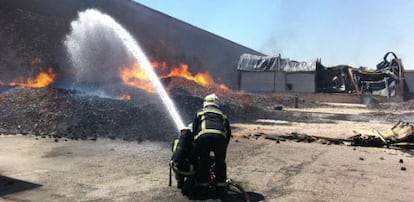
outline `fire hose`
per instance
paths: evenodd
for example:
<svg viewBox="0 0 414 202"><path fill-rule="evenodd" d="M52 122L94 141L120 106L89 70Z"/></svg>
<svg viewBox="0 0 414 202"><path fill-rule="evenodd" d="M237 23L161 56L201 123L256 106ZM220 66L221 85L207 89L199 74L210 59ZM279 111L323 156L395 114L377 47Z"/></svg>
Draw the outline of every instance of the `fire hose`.
<svg viewBox="0 0 414 202"><path fill-rule="evenodd" d="M169 182L168 186L170 186L171 188L172 182L172 170L171 163L170 161L169 172Z"/></svg>
<svg viewBox="0 0 414 202"><path fill-rule="evenodd" d="M242 192L243 195L246 201L246 202L250 202L250 199L248 195L245 191L241 186L241 185L238 184L234 182L230 179L230 178L225 181L227 182L229 186L233 186L239 190L241 192Z"/></svg>
<svg viewBox="0 0 414 202"><path fill-rule="evenodd" d="M188 135L185 135L192 132L188 129L189 130L181 130L180 133L179 139L173 141L172 149L173 153L175 152L176 148L180 142L185 145L184 143L186 139L184 139L187 137L192 137ZM228 185L234 187L242 193L246 201L246 202L250 202L250 199L248 195L242 187L238 184L234 182L230 179L227 179L226 182ZM210 155L210 163L209 161L210 167L209 171L210 173L210 184L215 184L216 177L214 173L215 168L214 155ZM171 186L172 182L172 176L173 158L169 163L169 181L168 185ZM191 143L191 141L187 141L187 143Z"/></svg>

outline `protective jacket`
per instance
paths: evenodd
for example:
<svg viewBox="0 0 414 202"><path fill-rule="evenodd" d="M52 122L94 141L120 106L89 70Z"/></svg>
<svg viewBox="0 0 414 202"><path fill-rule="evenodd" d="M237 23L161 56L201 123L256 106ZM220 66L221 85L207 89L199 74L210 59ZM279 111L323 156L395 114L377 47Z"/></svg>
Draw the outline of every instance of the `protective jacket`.
<svg viewBox="0 0 414 202"><path fill-rule="evenodd" d="M194 117L193 126L194 140L196 140L200 137L206 134L217 134L222 136L227 139L227 143L229 140L231 135L231 131L229 122L227 116L219 109L213 106L209 106L204 108L203 108L198 111L195 118Z"/></svg>
<svg viewBox="0 0 414 202"><path fill-rule="evenodd" d="M226 156L227 146L229 142L231 134L230 124L226 115L216 107L212 106L207 106L198 111L193 122L193 127L195 151L196 157L199 159L197 169L197 180L200 186L207 186L209 182L209 171L211 164L211 160L214 160L215 166L214 172L216 177L216 181L215 185L218 187L223 186L227 186L226 182L227 176L227 169L225 160ZM210 152L214 152L214 159L211 159Z"/></svg>

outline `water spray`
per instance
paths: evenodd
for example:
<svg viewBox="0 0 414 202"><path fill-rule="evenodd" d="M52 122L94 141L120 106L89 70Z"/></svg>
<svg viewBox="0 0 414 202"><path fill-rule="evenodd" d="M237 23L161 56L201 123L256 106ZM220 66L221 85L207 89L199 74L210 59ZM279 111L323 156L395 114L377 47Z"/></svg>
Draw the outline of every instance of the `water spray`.
<svg viewBox="0 0 414 202"><path fill-rule="evenodd" d="M77 25L84 21L87 26L91 25L87 23L95 22L100 23L106 27L111 29L115 34L121 41L123 45L139 64L140 66L147 74L156 91L160 97L164 105L175 123L178 130L182 130L185 126L174 104L171 99L168 95L164 87L160 81L158 76L155 72L150 62L141 48L138 42L118 23L111 17L95 9L88 9L84 11L79 13L79 19L73 23L72 28ZM78 48L78 44L74 44L73 47Z"/></svg>

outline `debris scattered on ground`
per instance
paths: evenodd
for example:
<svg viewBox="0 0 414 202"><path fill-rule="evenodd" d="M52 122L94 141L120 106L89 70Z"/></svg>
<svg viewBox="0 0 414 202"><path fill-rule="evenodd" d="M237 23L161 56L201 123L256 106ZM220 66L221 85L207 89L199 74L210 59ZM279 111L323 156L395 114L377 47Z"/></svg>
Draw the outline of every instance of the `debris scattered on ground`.
<svg viewBox="0 0 414 202"><path fill-rule="evenodd" d="M275 110L283 110L283 106L281 105L277 105L272 108Z"/></svg>
<svg viewBox="0 0 414 202"><path fill-rule="evenodd" d="M176 136L176 127L162 103L157 94L148 93L144 91L135 90L132 96L135 100L123 100L104 98L73 90L52 88L27 88L15 87L3 91L0 95L0 134L17 134L56 138L65 137L72 140L95 140L100 137L130 141L142 141L146 140L169 141ZM266 104L270 106L279 103L288 103L283 96L263 96L232 92L218 92L222 97L222 110L230 117L231 121L247 121L271 112L266 112L260 107ZM209 90L185 79L177 78L170 78L168 87L171 96L185 124L191 122L195 113L202 106L203 98ZM186 82L184 87L174 88L175 83Z"/></svg>
<svg viewBox="0 0 414 202"><path fill-rule="evenodd" d="M370 130L355 132L357 131L352 131L358 135L351 136L347 138L334 138L310 135L303 133L293 132L289 134L284 135L274 134L267 134L263 132L256 133L248 136L244 136L244 138L252 138L257 139L261 137L265 139L271 140L279 142L288 140L292 141L309 143L316 142L323 144L331 144L353 146L378 147L384 147L402 149L414 149L414 128L412 124L400 120L392 127L382 132L374 129ZM401 158L400 163L403 162Z"/></svg>
<svg viewBox="0 0 414 202"><path fill-rule="evenodd" d="M43 138L52 138L57 140L63 137L73 140L90 140L94 141L101 137L140 142L146 140L169 141L176 136L176 127L156 94L139 91L131 96L136 100L123 100L104 98L90 95L72 90L51 88L43 88L37 89L16 87L3 91L0 95L0 133L7 134L13 134L34 135ZM279 94L261 95L251 94L234 91L220 91L203 87L193 82L180 78L170 78L166 84L168 90L185 123L189 123L198 109L202 106L202 97L211 91L216 93L221 97L223 111L227 114L232 122L253 122L259 119L282 120L286 122L321 123L332 123L336 120L368 121L373 118L389 121L397 121L398 113L388 115L383 112L377 112L367 113L362 116L354 116L338 114L329 114L315 115L311 113L300 111L289 111L289 107L293 108L295 96L284 96ZM334 138L323 136L310 135L303 132L292 132L285 134L273 134L265 133L259 126L254 130L258 132L248 135L243 134L243 138L266 139L273 140L277 143L289 140L299 142L356 146L407 148L414 148L413 121L402 119L389 129L380 131L374 129L363 131L354 131L355 135L348 138ZM321 103L310 103L303 101L300 106L307 107L323 106ZM275 124L273 121L264 124Z"/></svg>
<svg viewBox="0 0 414 202"><path fill-rule="evenodd" d="M0 94L0 133L31 135L35 135L44 138L48 137L57 139L63 137L76 140L80 139L85 140L89 139L93 140L99 137L117 138L128 140L167 140L176 135L171 133L175 127L163 108L155 102L151 105L141 106L133 102L129 102L86 95L72 91L63 89L43 88L39 89L23 88L14 88Z"/></svg>
<svg viewBox="0 0 414 202"><path fill-rule="evenodd" d="M368 146L381 147L385 146L389 147L391 146L403 148L414 148L414 126L411 124L400 120L392 127L384 131L379 131L375 129L368 130L362 131L353 131L356 135L348 138L352 140L352 145L357 146Z"/></svg>

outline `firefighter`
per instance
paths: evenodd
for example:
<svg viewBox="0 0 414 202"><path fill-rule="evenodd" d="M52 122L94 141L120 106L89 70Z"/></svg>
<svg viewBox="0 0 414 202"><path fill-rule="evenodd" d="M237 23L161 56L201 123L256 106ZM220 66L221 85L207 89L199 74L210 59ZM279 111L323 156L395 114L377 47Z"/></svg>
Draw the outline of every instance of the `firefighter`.
<svg viewBox="0 0 414 202"><path fill-rule="evenodd" d="M209 190L209 167L211 163L210 151L214 153L215 172L216 180L215 189L220 194L226 194L228 189L227 178L227 169L225 161L227 148L230 139L231 133L230 125L227 117L220 109L220 102L218 97L214 94L210 94L205 97L203 105L203 108L198 111L192 123L192 129L194 136L195 155L198 159L198 163L196 175L198 185L197 187L200 192L204 193Z"/></svg>

